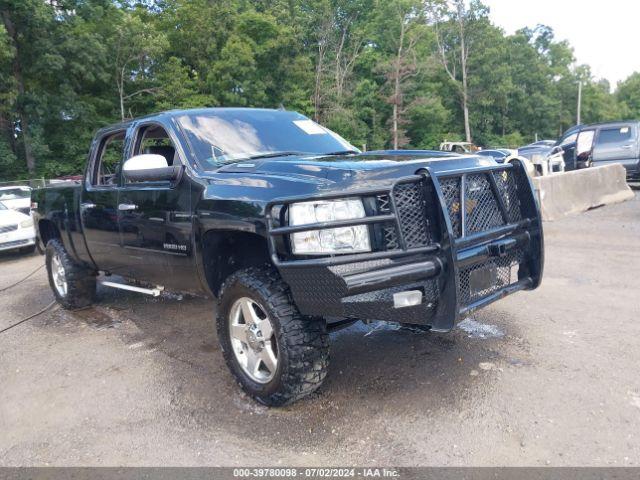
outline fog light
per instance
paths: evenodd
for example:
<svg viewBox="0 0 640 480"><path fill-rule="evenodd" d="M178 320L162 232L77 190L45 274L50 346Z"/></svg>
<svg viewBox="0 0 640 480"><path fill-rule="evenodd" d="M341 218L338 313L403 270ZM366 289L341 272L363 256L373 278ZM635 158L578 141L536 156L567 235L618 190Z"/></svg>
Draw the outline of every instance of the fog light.
<svg viewBox="0 0 640 480"><path fill-rule="evenodd" d="M422 303L422 292L419 290L413 290L393 294L394 308L401 308L413 306L418 305Z"/></svg>

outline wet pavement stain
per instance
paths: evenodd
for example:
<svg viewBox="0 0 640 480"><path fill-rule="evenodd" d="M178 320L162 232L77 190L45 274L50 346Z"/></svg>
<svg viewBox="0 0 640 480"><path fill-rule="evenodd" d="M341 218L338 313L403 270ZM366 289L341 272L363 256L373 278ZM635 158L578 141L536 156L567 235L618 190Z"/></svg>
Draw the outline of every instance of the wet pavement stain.
<svg viewBox="0 0 640 480"><path fill-rule="evenodd" d="M67 312L68 315L84 321L87 325L97 329L103 329L114 328L121 324L121 320L97 307L90 307L84 309L76 310L71 312Z"/></svg>
<svg viewBox="0 0 640 480"><path fill-rule="evenodd" d="M500 328L495 325L485 324L477 321L470 317L468 317L460 322L456 327L467 333L469 338L479 338L483 339L490 338L499 338L504 337L505 333Z"/></svg>

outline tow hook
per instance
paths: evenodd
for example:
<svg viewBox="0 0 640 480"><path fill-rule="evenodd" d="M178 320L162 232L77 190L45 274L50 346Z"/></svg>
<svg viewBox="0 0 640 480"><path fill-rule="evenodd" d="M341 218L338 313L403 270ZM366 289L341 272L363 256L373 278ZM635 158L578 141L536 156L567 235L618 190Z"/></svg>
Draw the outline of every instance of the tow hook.
<svg viewBox="0 0 640 480"><path fill-rule="evenodd" d="M500 258L504 257L508 254L509 250L513 249L517 245L517 241L511 238L495 242L488 245L488 251L491 256Z"/></svg>

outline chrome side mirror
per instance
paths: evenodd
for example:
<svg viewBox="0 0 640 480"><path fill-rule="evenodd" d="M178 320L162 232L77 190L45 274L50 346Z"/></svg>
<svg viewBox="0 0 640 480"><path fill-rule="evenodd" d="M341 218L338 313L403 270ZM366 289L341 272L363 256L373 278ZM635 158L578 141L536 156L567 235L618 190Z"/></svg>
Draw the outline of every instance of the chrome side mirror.
<svg viewBox="0 0 640 480"><path fill-rule="evenodd" d="M182 165L169 166L165 157L157 154L140 154L132 157L124 162L122 171L125 179L131 182L162 181L175 181L180 177L182 170Z"/></svg>

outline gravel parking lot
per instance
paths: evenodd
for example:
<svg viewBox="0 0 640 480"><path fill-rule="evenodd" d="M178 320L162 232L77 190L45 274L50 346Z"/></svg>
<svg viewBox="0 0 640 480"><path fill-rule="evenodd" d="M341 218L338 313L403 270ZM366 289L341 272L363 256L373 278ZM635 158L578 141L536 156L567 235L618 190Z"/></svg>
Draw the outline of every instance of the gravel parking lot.
<svg viewBox="0 0 640 480"><path fill-rule="evenodd" d="M7 465L493 465L640 465L640 248L640 199L631 201L545 225L546 255L545 276L541 289L512 296L480 312L451 334L416 333L381 325L356 325L332 335L331 365L326 384L310 398L283 409L262 408L243 395L224 366L213 328L214 303L203 299L154 298L102 288L95 307L72 313L56 308L0 335L0 465ZM0 329L45 307L53 299L43 268L20 285L0 293ZM14 283L43 263L43 256L0 255L0 289Z"/></svg>

